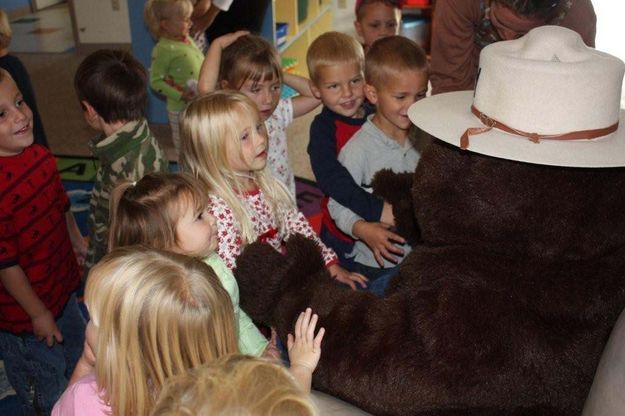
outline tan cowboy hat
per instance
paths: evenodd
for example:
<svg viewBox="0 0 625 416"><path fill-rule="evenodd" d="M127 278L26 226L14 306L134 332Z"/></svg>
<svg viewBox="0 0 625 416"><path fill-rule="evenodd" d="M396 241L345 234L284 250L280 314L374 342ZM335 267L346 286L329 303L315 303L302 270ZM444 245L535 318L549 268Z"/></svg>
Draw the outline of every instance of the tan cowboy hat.
<svg viewBox="0 0 625 416"><path fill-rule="evenodd" d="M475 91L464 91L439 94L419 101L410 107L408 114L413 123L438 139L473 152L505 159L545 165L581 167L612 167L625 166L625 111L619 108L625 64L618 58L586 46L579 35L571 30L557 26L543 26L534 29L520 39L494 43L482 49Z"/></svg>

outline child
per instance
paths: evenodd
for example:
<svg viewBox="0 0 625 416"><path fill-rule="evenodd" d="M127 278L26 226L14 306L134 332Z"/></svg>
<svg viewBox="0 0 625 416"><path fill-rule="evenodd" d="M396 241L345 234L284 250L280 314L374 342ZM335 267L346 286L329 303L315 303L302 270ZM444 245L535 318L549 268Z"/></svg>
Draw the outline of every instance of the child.
<svg viewBox="0 0 625 416"><path fill-rule="evenodd" d="M237 328L239 351L245 354L259 356L264 352L270 356L279 356L276 348L267 341L244 311L239 308L239 289L234 277L215 252L217 246L216 219L207 212L208 196L196 179L188 175L169 173L151 173L135 183L127 181L121 183L112 191L109 246L112 250L117 247L140 244L158 249L172 251L202 259L214 270L223 286L229 294L232 301Z"/></svg>
<svg viewBox="0 0 625 416"><path fill-rule="evenodd" d="M214 91L217 87L238 90L250 98L257 106L269 138L267 163L274 176L286 185L292 196L296 197L294 177L288 159L286 129L293 119L309 112L319 105L319 100L313 96L307 79L296 75L282 72L280 58L273 45L261 37L240 32L236 32L221 37L212 42L203 65L199 83L200 92ZM283 82L297 91L300 95L293 98L281 99L281 90Z"/></svg>
<svg viewBox="0 0 625 416"><path fill-rule="evenodd" d="M366 53L375 41L388 36L398 35L400 27L402 0L356 0L355 11L356 19L353 23L358 34L363 40L363 46Z"/></svg>
<svg viewBox="0 0 625 416"><path fill-rule="evenodd" d="M48 415L54 403L62 392L73 369L80 356L85 324L73 293L80 283L80 272L76 254L81 262L86 252L86 244L69 209L70 203L62 186L55 159L45 147L33 143L33 116L11 76L4 69L0 69L0 345L8 378L15 391L24 414L33 414L36 410Z"/></svg>
<svg viewBox="0 0 625 416"><path fill-rule="evenodd" d="M197 81L204 56L193 40L189 36L193 6L191 0L148 0L145 5L145 19L152 34L158 41L153 50L150 71L150 86L156 91L166 97L169 121L172 133L172 139L177 155L180 147L179 115L189 101L197 95Z"/></svg>
<svg viewBox="0 0 625 416"><path fill-rule="evenodd" d="M319 241L306 219L296 208L293 198L281 182L277 181L266 168L267 162L267 136L257 108L252 100L237 91L216 91L192 101L183 114L181 122L183 135L181 161L182 169L200 179L209 191L209 212L218 219L217 225L219 242L218 253L230 269L234 268L236 259L244 246L258 239L280 250L291 235L298 233L317 240L330 273L338 280L355 289L357 283L364 287L366 279L361 275L349 273L337 264L337 258L334 252Z"/></svg>
<svg viewBox="0 0 625 416"><path fill-rule="evenodd" d="M312 168L320 188L326 194L321 202L322 222L320 234L322 241L336 252L342 265L351 270L353 262L350 256L353 249L353 240L337 228L327 209L328 196L347 207L367 221L375 222L379 221L391 225L394 221L391 206L360 188L354 181L349 173L337 160L338 153L365 121L371 109L363 104L365 99L363 70L364 62L364 54L361 45L351 36L338 32L327 32L316 39L311 45L307 53L307 64L311 79L311 88L316 97L320 98L324 105L320 114L316 116L311 125L308 149ZM400 237L389 232L389 236L398 241L403 241ZM393 247L389 245L388 250L392 251Z"/></svg>
<svg viewBox="0 0 625 416"><path fill-rule="evenodd" d="M143 416L149 413L166 379L172 377L236 351L236 346L231 301L211 268L201 261L176 253L134 246L115 249L91 270L85 289L85 303L92 318L87 327L85 347L71 384L54 407L53 415L128 415ZM317 318L306 321L301 317L296 337L305 332L305 345L316 345L308 333L313 333ZM293 357L296 362L314 362L320 350L309 347L299 356ZM304 322L308 324L305 331L301 328Z"/></svg>
<svg viewBox="0 0 625 416"><path fill-rule="evenodd" d="M383 169L390 169L395 172L414 172L421 150L427 143L426 137L413 138L409 135L412 125L407 115L408 107L425 96L428 81L427 60L425 53L415 42L400 36L391 36L375 42L366 56L365 73L366 83L365 92L369 101L377 107L376 114L369 116L365 124L343 148L339 155L339 160L350 173L357 184L364 188L368 187L375 173ZM369 278L371 291L382 295L388 281L398 272L398 264L410 250L409 246L390 237L386 228L378 223L365 221L357 214L331 199L329 205L330 213L341 230L357 239L353 253L356 270ZM393 255L382 255L383 251L396 242L400 243Z"/></svg>
<svg viewBox="0 0 625 416"><path fill-rule="evenodd" d="M7 14L4 10L0 9L0 68L7 70L17 85L23 96L25 101L33 113L33 125L34 143L48 147L47 139L37 107L34 93L27 70L19 59L15 56L10 54L9 48L12 36L12 32Z"/></svg>
<svg viewBox="0 0 625 416"><path fill-rule="evenodd" d="M314 416L318 413L309 397L283 367L265 360L235 354L220 358L209 365L200 367L183 375L171 378L161 392L151 416L214 415L227 415L244 414L252 416Z"/></svg>
<svg viewBox="0 0 625 416"><path fill-rule="evenodd" d="M147 103L146 72L142 65L127 52L119 50L99 50L87 56L79 66L74 79L74 85L88 125L102 133L90 141L89 146L93 154L100 162L91 196L88 224L90 233L89 249L85 264L88 271L107 252L107 242L109 210L109 195L115 183L120 179L139 180L145 173L168 170L168 163L161 148L149 128L144 116Z"/></svg>

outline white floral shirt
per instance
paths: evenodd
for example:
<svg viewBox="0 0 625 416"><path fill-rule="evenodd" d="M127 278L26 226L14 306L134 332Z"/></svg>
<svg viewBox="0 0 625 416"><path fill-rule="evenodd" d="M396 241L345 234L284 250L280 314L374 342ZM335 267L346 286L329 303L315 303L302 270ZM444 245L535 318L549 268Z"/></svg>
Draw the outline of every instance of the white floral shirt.
<svg viewBox="0 0 625 416"><path fill-rule="evenodd" d="M265 127L267 131L268 139L268 150L267 163L274 177L286 185L294 198L296 197L294 175L289 163L286 130L287 126L293 121L293 110L292 99L280 99L276 108L269 118L265 122Z"/></svg>
<svg viewBox="0 0 625 416"><path fill-rule="evenodd" d="M279 230L270 206L265 199L262 190L256 190L240 196L250 209L251 220L259 240L268 244L279 251L283 251L285 242L292 234L301 234L315 240L320 248L327 267L338 262L337 257L333 250L325 246L315 233L302 213L295 209L288 211L286 221L286 234L281 234ZM219 244L217 252L228 268L233 269L236 265L236 260L240 253L243 245L239 225L227 203L220 197L213 195L209 195L209 211L217 220L217 227Z"/></svg>

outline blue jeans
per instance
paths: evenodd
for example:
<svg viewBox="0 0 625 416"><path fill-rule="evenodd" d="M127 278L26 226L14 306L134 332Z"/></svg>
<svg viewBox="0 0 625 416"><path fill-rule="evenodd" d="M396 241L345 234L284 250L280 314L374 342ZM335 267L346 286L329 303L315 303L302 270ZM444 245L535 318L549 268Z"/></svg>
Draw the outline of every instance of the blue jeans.
<svg viewBox="0 0 625 416"><path fill-rule="evenodd" d="M390 282L399 272L399 266L388 268L380 268L367 266L357 262L354 262L354 271L363 275L368 278L367 288L366 290L371 292L381 297L384 296L384 292Z"/></svg>
<svg viewBox="0 0 625 416"><path fill-rule="evenodd" d="M57 343L52 347L48 347L45 341L40 341L31 333L14 334L6 331L0 331L0 347L2 351L8 379L16 392L24 415L32 415L36 414L49 415L53 406L63 392L76 364L82 353L85 329L85 320L79 309L75 294L72 294L61 313L57 318L56 323L64 339L62 343Z"/></svg>

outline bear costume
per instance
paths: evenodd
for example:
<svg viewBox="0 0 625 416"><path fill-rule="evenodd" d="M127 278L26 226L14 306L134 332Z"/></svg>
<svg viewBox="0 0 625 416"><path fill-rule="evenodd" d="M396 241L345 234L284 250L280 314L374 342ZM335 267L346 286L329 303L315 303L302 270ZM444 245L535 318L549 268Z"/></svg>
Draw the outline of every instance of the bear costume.
<svg viewBox="0 0 625 416"><path fill-rule="evenodd" d="M321 359L312 379L314 387L378 415L580 415L602 351L616 320L625 305L625 118L617 108L624 65L582 45L579 36L564 28L544 27L535 29L522 39L491 45L481 53L481 75L476 92L451 93L424 99L411 108L410 116L414 123L438 138L423 153L408 194L404 178L387 173L375 179L374 188L393 205L398 227L413 228L410 236L416 243L384 297L343 289L333 282L314 243L296 235L287 242L284 255L256 242L246 248L238 259L235 274L241 290L241 305L253 319L274 327L284 340L300 312L310 305L325 329ZM552 124L554 115L543 108L525 119L515 117L520 111L507 112L501 77L511 84L524 77L505 67L509 63L494 58L517 53L535 65L537 50L558 68L568 59L586 66L566 66L567 78L558 73L549 83L568 82L598 59L602 68L591 75L600 90L618 89L574 102L565 97L558 98L567 111L555 117L565 130L525 128L524 122ZM510 88L510 101L531 111L552 100L535 98L542 91L549 96L571 93L556 87L548 92L542 87L528 95L522 88ZM470 110L472 104L481 115L465 123L446 119L434 121L433 112ZM593 115L586 129L575 126L594 111ZM586 137L566 136L578 130L595 138ZM506 137L510 125L518 137ZM575 83L586 94L587 85ZM547 76L551 76L554 66L550 62ZM498 91L494 104L492 90ZM481 121L485 126L470 126Z"/></svg>

